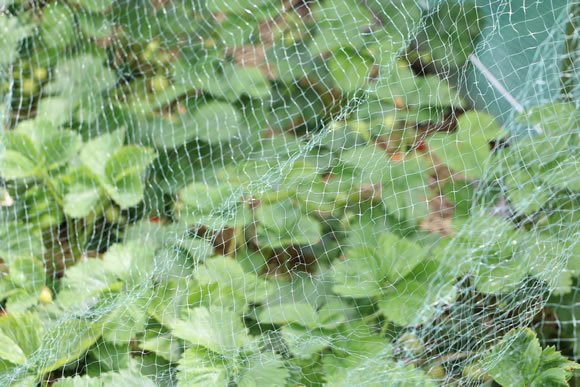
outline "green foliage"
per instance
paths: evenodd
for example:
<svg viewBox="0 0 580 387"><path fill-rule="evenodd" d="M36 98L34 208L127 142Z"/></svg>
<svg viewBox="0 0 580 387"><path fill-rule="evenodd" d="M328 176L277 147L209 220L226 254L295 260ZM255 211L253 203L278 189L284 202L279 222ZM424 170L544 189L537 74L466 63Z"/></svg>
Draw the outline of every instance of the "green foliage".
<svg viewBox="0 0 580 387"><path fill-rule="evenodd" d="M464 64L468 57L474 50L476 40L482 27L481 9L472 1L460 2L449 0L444 2L428 17L425 31L418 37L418 52L424 64L433 64L444 71L450 71Z"/></svg>
<svg viewBox="0 0 580 387"><path fill-rule="evenodd" d="M496 382L502 386L543 386L547 385L560 386L567 386L573 370L580 368L578 364L568 360L559 353L552 347L542 349L533 331L529 329L516 329L507 334L491 351L484 360L484 365L486 361L492 362L488 372Z"/></svg>
<svg viewBox="0 0 580 387"><path fill-rule="evenodd" d="M437 134L429 138L428 144L434 155L450 168L454 171L464 174L467 178L474 179L478 179L482 177L489 166L489 159L492 153L490 147L490 141L501 139L504 135L501 128L495 123L493 118L485 113L475 112L470 112L463 115L458 119L457 126L457 132L451 135L447 134Z"/></svg>
<svg viewBox="0 0 580 387"><path fill-rule="evenodd" d="M562 191L578 193L580 189L580 181L575 171L578 164L577 152L578 142L578 134L572 129L578 127L579 123L576 114L576 107L569 103L555 103L531 109L519 118L530 129L531 136L518 141L513 148L506 151L502 165L502 172L519 169L506 175L505 182L508 195L517 211L529 215L537 212L546 206L550 199ZM526 169L521 168L522 163L526 163Z"/></svg>
<svg viewBox="0 0 580 387"><path fill-rule="evenodd" d="M0 384L73 386L228 385L436 385L436 376L427 373L430 362L448 355L436 346L425 352L418 341L410 363L392 338L453 315L468 282L475 298L498 300L490 314L514 312L502 300L517 296L530 277L567 301L557 313L573 315L575 281L580 271L574 241L578 212L578 121L574 104L558 102L531 108L518 119L536 135L515 139L488 114L472 110L447 76L466 63L483 23L473 3L443 2L437 10L423 10L415 1L367 0L321 0L298 9L280 2L260 0L194 2L75 0L28 5L25 1L0 1L0 117L5 128L0 137ZM487 352L488 373L501 385L563 385L576 365L550 347L542 350L531 330L515 330ZM433 202L442 196L452 202L453 229L437 234L428 226L435 213ZM510 216L489 213L490 203L502 199ZM460 363L443 376L460 384ZM568 337L578 337L577 330L563 329ZM438 176L444 168L451 176Z"/></svg>

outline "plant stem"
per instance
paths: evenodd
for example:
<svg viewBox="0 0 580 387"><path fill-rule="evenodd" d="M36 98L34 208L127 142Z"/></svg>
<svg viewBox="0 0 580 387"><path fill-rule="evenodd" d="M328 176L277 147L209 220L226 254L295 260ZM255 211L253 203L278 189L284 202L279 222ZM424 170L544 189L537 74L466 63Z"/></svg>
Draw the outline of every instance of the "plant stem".
<svg viewBox="0 0 580 387"><path fill-rule="evenodd" d="M362 322L367 323L369 323L373 321L377 318L383 315L381 310L378 310L374 312L373 313L362 318Z"/></svg>
<svg viewBox="0 0 580 387"><path fill-rule="evenodd" d="M61 208L62 209L64 208L64 204L62 199L59 194L56 188L52 182L50 176L49 177L45 172L41 173L41 177L49 192L53 197L54 199Z"/></svg>

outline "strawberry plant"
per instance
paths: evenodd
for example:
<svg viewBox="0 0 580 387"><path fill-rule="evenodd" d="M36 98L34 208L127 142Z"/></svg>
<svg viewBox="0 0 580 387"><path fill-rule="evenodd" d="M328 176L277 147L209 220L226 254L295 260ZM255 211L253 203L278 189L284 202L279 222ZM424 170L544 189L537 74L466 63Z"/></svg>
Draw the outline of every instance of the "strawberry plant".
<svg viewBox="0 0 580 387"><path fill-rule="evenodd" d="M565 385L578 365L576 310L579 269L577 242L578 201L576 104L567 97L523 109L513 121L478 110L450 75L463 73L485 23L493 23L476 4L444 2L432 9L411 0L215 1L84 0L33 2L6 0L0 3L0 196L0 385L186 385L447 385L491 382L506 386ZM558 334L558 348L546 345ZM526 129L514 136L514 126Z"/></svg>

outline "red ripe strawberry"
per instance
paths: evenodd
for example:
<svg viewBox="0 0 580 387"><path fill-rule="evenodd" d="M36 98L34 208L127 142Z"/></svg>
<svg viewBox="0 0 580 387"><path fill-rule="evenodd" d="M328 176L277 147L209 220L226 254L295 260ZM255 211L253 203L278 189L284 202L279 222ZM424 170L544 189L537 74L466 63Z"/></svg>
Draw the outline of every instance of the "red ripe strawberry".
<svg viewBox="0 0 580 387"><path fill-rule="evenodd" d="M420 141L416 147L415 149L419 152L425 152L427 150L427 146L424 141Z"/></svg>

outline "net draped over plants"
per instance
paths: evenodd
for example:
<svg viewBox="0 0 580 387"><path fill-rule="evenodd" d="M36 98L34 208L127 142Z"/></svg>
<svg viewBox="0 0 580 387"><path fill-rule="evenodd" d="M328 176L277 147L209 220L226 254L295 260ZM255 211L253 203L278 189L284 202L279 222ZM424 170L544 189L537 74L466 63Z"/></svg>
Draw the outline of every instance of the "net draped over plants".
<svg viewBox="0 0 580 387"><path fill-rule="evenodd" d="M263 0L0 0L0 386L236 386L331 385L432 386L441 385L564 386L580 382L574 375L580 356L580 160L579 1Z"/></svg>

